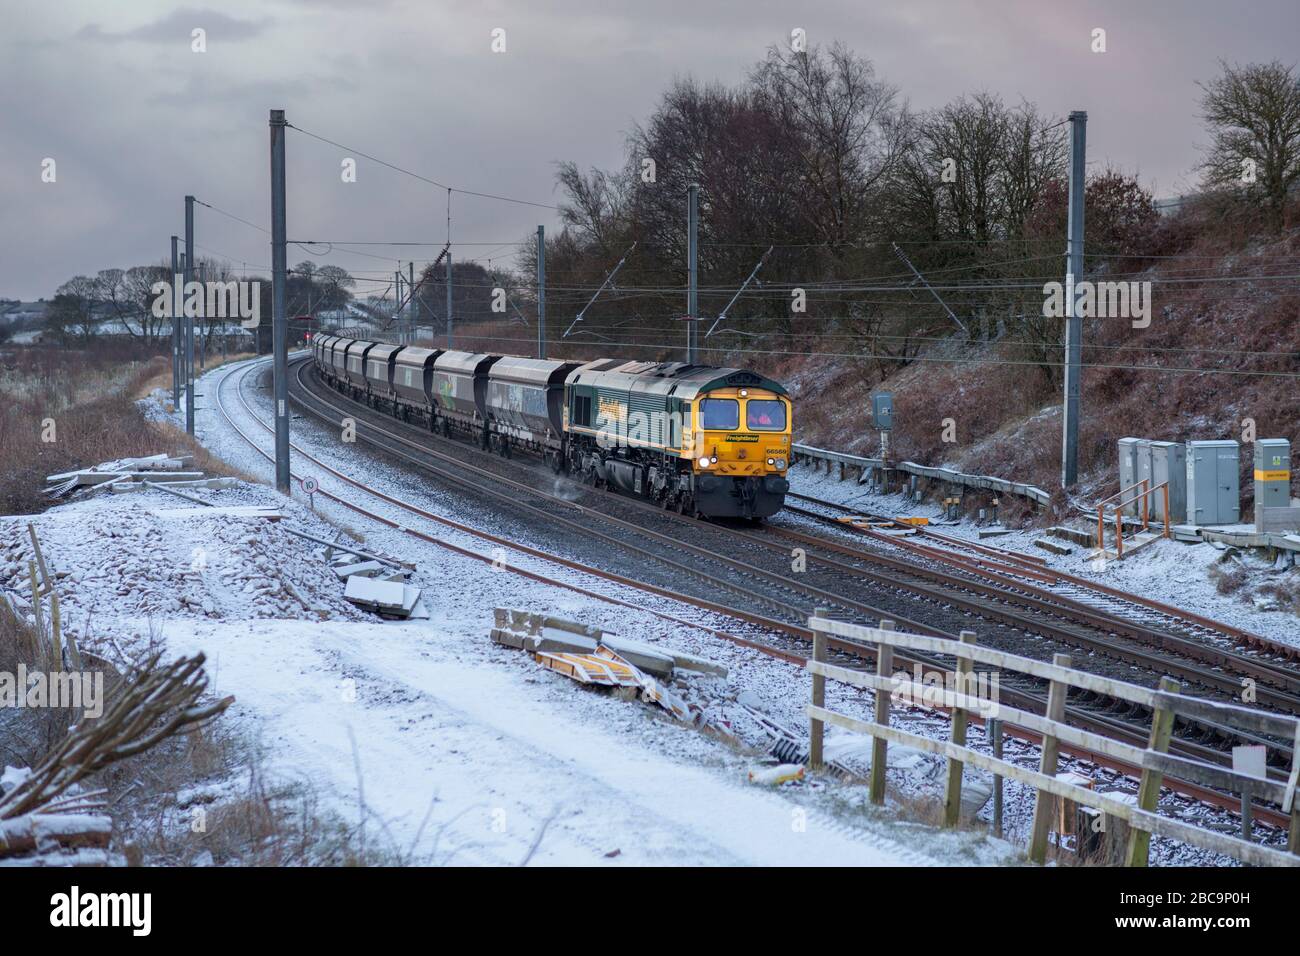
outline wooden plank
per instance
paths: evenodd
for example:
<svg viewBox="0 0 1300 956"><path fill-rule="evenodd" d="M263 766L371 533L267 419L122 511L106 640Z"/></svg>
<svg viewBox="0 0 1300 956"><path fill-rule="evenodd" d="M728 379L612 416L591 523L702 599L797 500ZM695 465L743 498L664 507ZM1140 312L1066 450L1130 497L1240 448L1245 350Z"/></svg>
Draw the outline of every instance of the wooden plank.
<svg viewBox="0 0 1300 956"><path fill-rule="evenodd" d="M1156 692L1147 688L1077 670L1059 668L1051 664L989 648L976 646L968 650L973 661L1004 670L1015 670L1050 681L1054 680L1152 708L1156 707ZM895 632L888 632L828 619L818 619L814 627L863 646L886 643L897 648L925 651L954 656L954 642L949 639Z"/></svg>
<svg viewBox="0 0 1300 956"><path fill-rule="evenodd" d="M1224 724L1255 733L1277 736L1287 739L1294 737L1300 729L1300 719L1237 705L1174 694L1167 695L1157 692L1154 703L1181 715Z"/></svg>
<svg viewBox="0 0 1300 956"><path fill-rule="evenodd" d="M869 798L873 804L883 805L885 801L888 740L876 736L873 740ZM886 727L889 723L891 695L889 688L878 687L875 693L875 705L874 718L876 723ZM893 650L890 645L882 643L878 645L876 678L883 680L891 679L893 660ZM895 625L893 621L881 620L880 630L893 630Z"/></svg>
<svg viewBox="0 0 1300 956"><path fill-rule="evenodd" d="M943 825L948 829L958 826L960 817L963 764L950 756L947 767L947 778L945 788ZM960 705L954 705L951 713L950 742L960 746L965 746L968 716L967 710ZM968 687L967 677L972 673L973 661L962 652L958 657L956 670L959 693L965 698ZM963 648L975 644L976 636L973 631L961 631L959 641Z"/></svg>
<svg viewBox="0 0 1300 956"><path fill-rule="evenodd" d="M1050 793L1040 788L1036 797L1028 855L1032 863L1043 864L1046 858L1048 831L1054 802ZM1043 734L1040 759L1040 775L1056 778L1059 754L1059 738L1054 734ZM1059 723L1063 721L1068 686L1059 680L1050 683L1046 718ZM1054 665L1067 670L1071 664L1071 658L1064 654L1055 654L1053 660Z"/></svg>
<svg viewBox="0 0 1300 956"><path fill-rule="evenodd" d="M808 716L840 728L873 736L882 736L890 742L908 746L941 756L953 755L970 765L1098 809L1125 820L1130 826L1257 865L1300 867L1300 857L1259 845L1245 843L1238 839L1133 807L1111 796L1076 786L965 747L958 747L949 741L937 740L891 727L884 727L824 709L808 706Z"/></svg>
<svg viewBox="0 0 1300 956"><path fill-rule="evenodd" d="M1148 749L1159 752L1167 751L1171 736L1175 714L1169 707L1160 706L1153 713ZM1163 774L1151 768L1144 768L1141 775L1138 797L1138 807L1144 811L1153 811L1157 805ZM1129 837L1126 854L1126 865L1144 867L1148 864L1150 832L1135 828ZM1172 678L1167 676L1160 679L1160 690L1166 695L1177 693L1180 684Z"/></svg>

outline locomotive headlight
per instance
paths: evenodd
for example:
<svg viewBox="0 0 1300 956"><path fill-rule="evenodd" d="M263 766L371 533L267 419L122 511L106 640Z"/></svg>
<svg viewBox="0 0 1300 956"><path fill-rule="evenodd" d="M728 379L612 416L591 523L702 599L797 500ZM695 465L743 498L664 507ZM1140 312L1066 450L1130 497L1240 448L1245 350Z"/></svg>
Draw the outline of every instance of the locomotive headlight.
<svg viewBox="0 0 1300 956"><path fill-rule="evenodd" d="M770 457L768 458L767 459L767 463L770 467L775 465L775 459Z"/></svg>
<svg viewBox="0 0 1300 956"><path fill-rule="evenodd" d="M718 460L716 456L711 456L710 461L712 463L717 463Z"/></svg>
<svg viewBox="0 0 1300 956"><path fill-rule="evenodd" d="M774 463L775 467L780 470L784 470L787 466L787 460L784 458L777 458Z"/></svg>
<svg viewBox="0 0 1300 956"><path fill-rule="evenodd" d="M709 467L710 463L710 459L707 455L700 458L698 463L701 468L705 468Z"/></svg>

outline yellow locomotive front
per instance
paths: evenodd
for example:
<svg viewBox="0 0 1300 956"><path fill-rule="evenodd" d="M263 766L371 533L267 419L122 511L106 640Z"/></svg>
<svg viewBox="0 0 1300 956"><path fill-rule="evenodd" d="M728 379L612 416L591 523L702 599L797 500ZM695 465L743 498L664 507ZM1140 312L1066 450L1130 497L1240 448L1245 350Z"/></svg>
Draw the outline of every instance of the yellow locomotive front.
<svg viewBox="0 0 1300 956"><path fill-rule="evenodd" d="M732 386L702 391L691 404L691 442L682 455L691 459L697 509L707 514L765 518L780 510L789 487L785 476L790 463L792 413L790 399L771 388Z"/></svg>

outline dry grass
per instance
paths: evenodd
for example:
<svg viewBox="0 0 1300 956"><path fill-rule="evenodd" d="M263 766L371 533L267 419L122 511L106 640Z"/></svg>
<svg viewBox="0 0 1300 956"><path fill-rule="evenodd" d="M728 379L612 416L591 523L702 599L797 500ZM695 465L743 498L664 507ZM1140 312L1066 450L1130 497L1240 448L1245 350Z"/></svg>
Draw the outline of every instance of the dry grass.
<svg viewBox="0 0 1300 956"><path fill-rule="evenodd" d="M247 739L217 724L176 737L135 760L124 762L101 782L123 803L115 819L115 841L130 861L152 865L187 865L207 861L214 865L269 866L346 866L398 864L405 861L382 842L363 839L362 828L323 808L320 795L310 782L271 783L265 764L265 753Z"/></svg>
<svg viewBox="0 0 1300 956"><path fill-rule="evenodd" d="M155 389L161 389L170 392L172 384L171 364L164 358L161 362L152 362L150 372L139 376L133 384L132 396L137 399L143 399L152 394ZM205 368L197 370L200 375L225 365L257 357L255 353L241 352L229 355L224 359L210 357Z"/></svg>
<svg viewBox="0 0 1300 956"><path fill-rule="evenodd" d="M193 455L196 467L211 474L248 477L232 470L183 432L146 420L134 397L148 392L160 378L170 384L170 369L165 355L139 361L106 348L103 355L71 350L41 348L19 350L0 384L0 446L6 451L0 462L0 514L36 513L51 505L44 495L46 476L122 457L184 452Z"/></svg>
<svg viewBox="0 0 1300 956"><path fill-rule="evenodd" d="M113 764L84 781L88 789L107 789L106 803L114 822L113 846L132 864L179 865L193 863L206 852L215 865L383 865L414 862L385 839L363 833L374 821L351 823L321 808L319 795L310 782L269 785L262 752L218 720L172 737L145 753ZM0 766L34 767L62 742L72 726L96 719L65 708L0 708ZM30 671L51 669L48 636L28 621L19 620L0 603L0 671L16 673L20 663ZM124 685L122 675L106 662L93 657L86 665L105 672L105 713Z"/></svg>
<svg viewBox="0 0 1300 956"><path fill-rule="evenodd" d="M1248 582L1250 575L1246 568L1234 564L1227 568L1216 566L1210 568L1208 574L1218 594L1225 596L1238 593Z"/></svg>

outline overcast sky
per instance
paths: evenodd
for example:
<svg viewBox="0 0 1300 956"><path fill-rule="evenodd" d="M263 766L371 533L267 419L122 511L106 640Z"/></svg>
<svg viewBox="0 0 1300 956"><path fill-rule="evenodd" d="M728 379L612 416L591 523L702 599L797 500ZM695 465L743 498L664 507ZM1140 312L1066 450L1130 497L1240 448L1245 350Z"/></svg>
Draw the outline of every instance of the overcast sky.
<svg viewBox="0 0 1300 956"><path fill-rule="evenodd" d="M675 74L734 84L772 43L787 43L791 28L802 27L814 45L840 40L869 58L919 109L980 89L1034 101L1048 113L1088 110L1089 160L1137 173L1161 197L1189 189L1201 142L1196 83L1217 73L1217 61L1295 61L1300 13L1296 0L1103 2L1036 0L834 0L796 3L773 0L479 0L473 3L361 0L194 3L0 0L0 297L46 298L71 275L158 260L182 226L185 193L263 226L269 225L268 109L283 108L294 125L453 186L553 204L555 162L617 167L626 130L647 114ZM356 184L340 181L341 151L291 130L288 145L288 230L290 239L444 241L446 234L446 192L360 159ZM554 210L455 195L452 204L454 242L512 244L540 224L555 225ZM267 235L200 207L195 237L200 252L266 270L270 260ZM382 259L337 251L319 258L365 276L391 272L393 259L431 258L438 250L359 248ZM456 257L509 257L512 249L466 244ZM1106 29L1107 53L1091 53L1091 30ZM41 182L42 160L55 159L57 182ZM505 29L506 53L491 52L493 28ZM206 53L191 51L193 29L206 30ZM289 264L309 257L291 246Z"/></svg>

